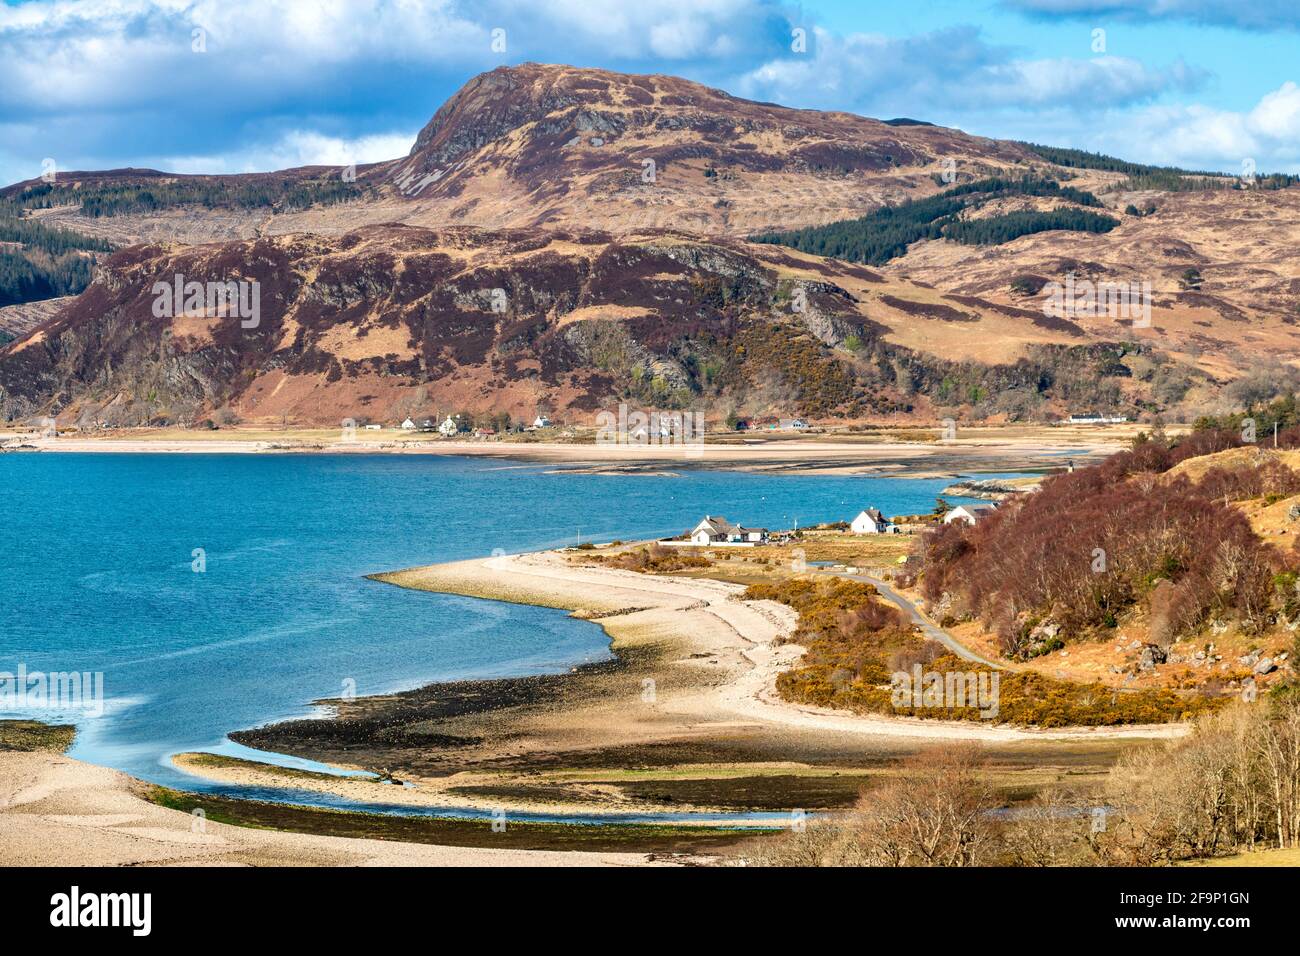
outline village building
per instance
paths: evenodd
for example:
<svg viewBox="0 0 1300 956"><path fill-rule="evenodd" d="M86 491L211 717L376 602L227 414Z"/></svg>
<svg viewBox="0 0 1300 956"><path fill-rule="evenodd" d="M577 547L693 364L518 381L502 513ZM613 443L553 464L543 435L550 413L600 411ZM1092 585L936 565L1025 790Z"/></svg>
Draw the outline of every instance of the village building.
<svg viewBox="0 0 1300 956"><path fill-rule="evenodd" d="M1107 416L1094 412L1082 414L1072 414L1067 420L1067 424L1119 424L1128 422L1128 417L1119 415L1113 416Z"/></svg>
<svg viewBox="0 0 1300 956"><path fill-rule="evenodd" d="M947 524L957 521L962 521L969 525L973 525L993 513L996 509L996 505L988 502L983 504L971 504L959 505L943 515L943 523Z"/></svg>
<svg viewBox="0 0 1300 956"><path fill-rule="evenodd" d="M655 439L673 439L673 420L666 413L662 415L655 414L652 418L651 426L657 423L657 435L647 424L640 424L630 432L628 437L631 442L642 444L648 443ZM677 425L680 431L682 426L679 419Z"/></svg>
<svg viewBox="0 0 1300 956"><path fill-rule="evenodd" d="M689 540L695 545L745 545L750 546L765 543L770 539L769 529L747 528L733 524L723 517L706 515L689 533Z"/></svg>
<svg viewBox="0 0 1300 956"><path fill-rule="evenodd" d="M416 426L415 422L410 418L408 417L401 423L400 428L407 431L415 430Z"/></svg>
<svg viewBox="0 0 1300 956"><path fill-rule="evenodd" d="M459 426L453 417L449 414L442 423L438 426L438 430L443 436L448 437L454 436L459 430Z"/></svg>
<svg viewBox="0 0 1300 956"><path fill-rule="evenodd" d="M870 507L860 512L850 523L850 529L855 534L897 533L897 527L876 508Z"/></svg>

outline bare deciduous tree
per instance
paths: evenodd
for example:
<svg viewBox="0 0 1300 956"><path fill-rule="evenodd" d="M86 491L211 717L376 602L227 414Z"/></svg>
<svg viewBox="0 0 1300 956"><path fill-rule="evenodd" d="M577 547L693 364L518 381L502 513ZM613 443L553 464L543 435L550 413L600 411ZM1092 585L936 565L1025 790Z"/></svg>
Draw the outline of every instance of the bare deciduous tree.
<svg viewBox="0 0 1300 956"><path fill-rule="evenodd" d="M1300 694L1292 691L1253 704L1241 703L1197 721L1192 733L1179 741L1136 748L1119 757L1102 794L1090 797L1061 788L1046 788L1028 805L1000 815L1000 802L987 782L987 767L977 746L946 745L930 748L903 761L897 775L863 794L852 810L815 819L804 831L766 840L752 853L752 862L767 865L971 866L995 863L1023 866L1088 865L1149 866L1267 846L1300 847Z"/></svg>
<svg viewBox="0 0 1300 956"><path fill-rule="evenodd" d="M905 760L898 775L862 795L853 810L833 819L814 821L802 832L770 840L753 854L753 862L766 865L975 866L993 862L997 847L998 823L991 813L999 804L994 793L984 780L985 760L976 745L945 745L927 749Z"/></svg>

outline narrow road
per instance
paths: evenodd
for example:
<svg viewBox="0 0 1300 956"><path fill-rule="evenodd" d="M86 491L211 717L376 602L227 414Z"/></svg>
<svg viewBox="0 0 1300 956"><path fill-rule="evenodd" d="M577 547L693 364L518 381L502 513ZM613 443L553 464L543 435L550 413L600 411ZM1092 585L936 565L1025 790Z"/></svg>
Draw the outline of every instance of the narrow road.
<svg viewBox="0 0 1300 956"><path fill-rule="evenodd" d="M882 596L908 613L912 621L920 628L927 638L937 641L961 658L996 669L1005 669L1003 665L980 655L961 644L958 640L926 618L915 604L895 591L883 580L864 574L838 574L838 576L870 584L876 587Z"/></svg>

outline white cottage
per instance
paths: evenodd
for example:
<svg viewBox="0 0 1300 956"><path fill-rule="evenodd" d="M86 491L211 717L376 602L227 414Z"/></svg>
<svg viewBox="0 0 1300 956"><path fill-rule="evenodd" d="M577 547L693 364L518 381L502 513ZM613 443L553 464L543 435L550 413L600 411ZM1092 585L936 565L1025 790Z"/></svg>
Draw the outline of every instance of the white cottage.
<svg viewBox="0 0 1300 956"><path fill-rule="evenodd" d="M706 515L691 531L689 536L692 543L698 545L732 544L757 545L768 541L770 534L769 529L753 528L745 528L739 525L733 524L723 517Z"/></svg>
<svg viewBox="0 0 1300 956"><path fill-rule="evenodd" d="M443 436L448 437L454 436L459 430L459 426L452 416L448 415L442 423L438 425L438 430Z"/></svg>
<svg viewBox="0 0 1300 956"><path fill-rule="evenodd" d="M413 430L417 427L414 421L408 417L401 423L400 428L408 431Z"/></svg>
<svg viewBox="0 0 1300 956"><path fill-rule="evenodd" d="M886 518L878 509L871 507L860 512L850 523L851 531L856 534L867 534L894 533L896 529L895 525Z"/></svg>
<svg viewBox="0 0 1300 956"><path fill-rule="evenodd" d="M957 521L962 521L969 525L973 525L994 512L996 508L996 504L968 504L957 506L946 513L943 517L943 523L947 524Z"/></svg>

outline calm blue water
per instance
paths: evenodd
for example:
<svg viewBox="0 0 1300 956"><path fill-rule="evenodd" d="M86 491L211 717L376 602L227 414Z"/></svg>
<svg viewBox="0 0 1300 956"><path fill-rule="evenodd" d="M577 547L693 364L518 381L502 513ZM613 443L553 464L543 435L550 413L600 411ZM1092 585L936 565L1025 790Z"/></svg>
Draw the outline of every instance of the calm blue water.
<svg viewBox="0 0 1300 956"><path fill-rule="evenodd" d="M553 672L610 656L603 630L558 611L410 591L365 580L364 574L428 563L556 546L578 540L646 537L683 531L707 512L772 529L849 518L870 503L889 513L928 511L946 481L696 472L681 477L553 475L541 467L430 457L58 454L0 454L3 533L0 537L0 670L103 672L106 706L101 716L27 708L22 712L48 720L73 719L80 729L71 755L166 785L197 790L197 780L170 767L169 755L186 750L214 750L267 758L226 741L227 732L309 713L313 699L389 692L438 680ZM205 552L206 571L193 571L193 551Z"/></svg>

